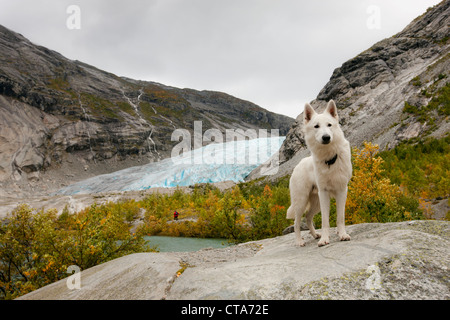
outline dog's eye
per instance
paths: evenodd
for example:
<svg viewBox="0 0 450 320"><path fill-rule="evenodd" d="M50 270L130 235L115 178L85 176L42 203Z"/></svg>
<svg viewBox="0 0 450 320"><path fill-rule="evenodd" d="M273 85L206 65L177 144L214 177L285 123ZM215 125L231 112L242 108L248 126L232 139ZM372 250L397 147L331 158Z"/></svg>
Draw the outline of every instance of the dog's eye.
<svg viewBox="0 0 450 320"><path fill-rule="evenodd" d="M333 125L329 123L328 122L328 127L331 127Z"/></svg>
<svg viewBox="0 0 450 320"><path fill-rule="evenodd" d="M319 128L320 127L319 124L317 124L313 127L315 128Z"/></svg>

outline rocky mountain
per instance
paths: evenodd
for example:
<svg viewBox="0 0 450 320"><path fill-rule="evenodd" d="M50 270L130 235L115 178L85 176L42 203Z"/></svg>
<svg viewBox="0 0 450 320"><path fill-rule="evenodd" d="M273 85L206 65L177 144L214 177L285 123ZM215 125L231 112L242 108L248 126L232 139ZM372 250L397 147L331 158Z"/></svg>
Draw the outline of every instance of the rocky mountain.
<svg viewBox="0 0 450 320"><path fill-rule="evenodd" d="M353 146L359 146L364 141L371 141L379 144L381 149L393 148L401 141L414 138L421 139L427 136L442 137L450 131L449 119L450 111L450 52L449 30L450 20L450 0L445 0L410 23L404 30L393 36L377 43L357 56L349 60L334 71L329 81L311 104L315 109L322 110L330 99L334 99L339 109L340 122L347 138ZM280 151L280 159L281 165L278 176L290 173L301 158L308 154L302 130L303 114L300 114L292 126ZM257 169L250 177L258 177Z"/></svg>
<svg viewBox="0 0 450 320"><path fill-rule="evenodd" d="M176 88L153 82L141 81L120 77L81 62L69 60L56 52L32 43L24 37L0 25L0 195L14 195L22 191L41 192L46 193L78 180L132 166L160 160L169 156L172 148L177 142L171 142L171 134L175 128L193 130L195 120L202 120L202 129L217 128L223 132L227 129L280 129L280 135L286 135L294 119L270 112L250 102L233 97L225 93Z"/></svg>

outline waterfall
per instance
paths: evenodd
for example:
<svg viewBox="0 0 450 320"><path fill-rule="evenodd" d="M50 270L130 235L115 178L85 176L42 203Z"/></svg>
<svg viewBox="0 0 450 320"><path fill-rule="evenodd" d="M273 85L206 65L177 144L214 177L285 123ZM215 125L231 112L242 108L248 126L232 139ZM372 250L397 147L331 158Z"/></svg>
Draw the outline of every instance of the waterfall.
<svg viewBox="0 0 450 320"><path fill-rule="evenodd" d="M137 98L137 103L134 103L131 98L126 95L124 90L122 90L123 97L124 97L133 108L136 114L139 118L141 127L142 127L142 123L146 123L150 128L150 132L148 138L147 136L148 146L148 152L152 152L151 148L151 144L153 146L153 150L157 155L158 159L162 158L160 154L157 150L156 145L154 141L151 137L154 129L153 125L143 118L140 112L139 111L139 105L141 97L144 93L142 88L140 89L139 90L139 94ZM156 115L156 110L152 107L154 111Z"/></svg>

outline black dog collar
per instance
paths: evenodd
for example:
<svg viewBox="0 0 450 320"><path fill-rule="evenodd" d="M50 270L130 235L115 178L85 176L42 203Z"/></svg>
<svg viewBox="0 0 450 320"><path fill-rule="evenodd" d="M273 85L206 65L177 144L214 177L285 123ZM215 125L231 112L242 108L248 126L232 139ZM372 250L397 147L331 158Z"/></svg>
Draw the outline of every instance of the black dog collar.
<svg viewBox="0 0 450 320"><path fill-rule="evenodd" d="M338 155L336 154L332 159L325 161L325 165L326 163L329 167L335 163L337 159Z"/></svg>

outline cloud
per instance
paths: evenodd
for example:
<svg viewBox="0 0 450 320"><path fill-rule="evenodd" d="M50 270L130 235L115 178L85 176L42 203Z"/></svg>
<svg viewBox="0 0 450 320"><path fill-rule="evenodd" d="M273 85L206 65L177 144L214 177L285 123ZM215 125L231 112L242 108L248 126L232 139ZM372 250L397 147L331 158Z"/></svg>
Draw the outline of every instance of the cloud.
<svg viewBox="0 0 450 320"><path fill-rule="evenodd" d="M305 102L314 99L328 80L334 69L383 38L391 36L405 27L411 20L425 11L427 7L437 4L439 0L359 0L337 1L332 0L310 1L286 0L131 0L125 1L113 0L24 0L20 1L0 0L0 21L7 27L21 33L32 41L58 51L69 58L80 60L121 76L159 82L173 86L222 91L253 102L272 111L295 117L301 111ZM68 30L65 23L68 16L65 9L72 4L78 5L81 10L81 30ZM380 29L370 30L367 26L367 8L371 5L378 6L380 10Z"/></svg>

